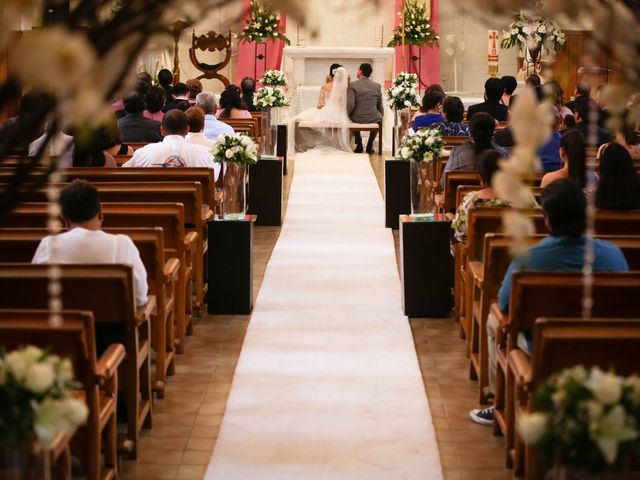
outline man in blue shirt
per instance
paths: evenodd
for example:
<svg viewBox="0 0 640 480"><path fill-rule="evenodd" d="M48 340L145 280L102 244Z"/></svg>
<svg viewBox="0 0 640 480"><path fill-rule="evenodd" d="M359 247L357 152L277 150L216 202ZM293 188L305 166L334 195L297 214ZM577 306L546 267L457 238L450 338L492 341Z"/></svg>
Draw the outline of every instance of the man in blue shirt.
<svg viewBox="0 0 640 480"><path fill-rule="evenodd" d="M561 116L559 110L554 106L552 110L554 117L554 122L552 126L552 133L550 139L537 151L541 161L543 172L546 173L558 170L562 167L559 150L560 150L560 143L562 136L559 132L559 128L561 123Z"/></svg>
<svg viewBox="0 0 640 480"><path fill-rule="evenodd" d="M212 140L216 140L218 136L222 134L229 135L235 134L233 128L229 125L217 119L215 115L217 108L217 101L215 95L211 92L201 92L196 97L196 106L202 108L205 114L205 122L203 132L206 137Z"/></svg>
<svg viewBox="0 0 640 480"><path fill-rule="evenodd" d="M567 179L561 179L555 181L546 187L541 196L541 202L546 224L551 234L530 250L527 255L513 260L509 266L498 294L498 306L503 313L508 314L513 272L525 269L532 270L582 271L584 260L586 217L585 211L586 203L583 193L573 182ZM595 239L594 244L594 258L593 269L599 271L628 271L628 264L621 250L611 242ZM491 391L495 393L496 355L496 333L500 321L491 313L487 320L487 336L489 356L489 378ZM475 409L470 412L470 417L474 422L485 425L492 425L494 411L493 406L483 409Z"/></svg>

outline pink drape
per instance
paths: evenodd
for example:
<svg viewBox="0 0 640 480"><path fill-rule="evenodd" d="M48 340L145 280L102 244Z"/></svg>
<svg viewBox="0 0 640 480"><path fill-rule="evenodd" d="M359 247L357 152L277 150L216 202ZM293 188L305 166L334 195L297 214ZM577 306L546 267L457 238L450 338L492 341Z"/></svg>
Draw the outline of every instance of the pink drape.
<svg viewBox="0 0 640 480"><path fill-rule="evenodd" d="M396 48L396 73L403 71L407 71L413 73L418 73L423 85L419 88L424 88L434 83L440 83L440 54L438 46L430 47L405 46L405 60L403 60L402 46ZM439 0L430 0L431 12L430 23L435 30L439 35ZM395 26L401 24L401 16L403 0L396 0L396 7ZM409 60L412 56L421 57L421 62Z"/></svg>
<svg viewBox="0 0 640 480"><path fill-rule="evenodd" d="M255 61L256 53L256 44L242 42L239 47L238 58L236 70L236 80L235 84L239 85L242 79L248 76L259 80L262 76L265 70L265 60L257 60L257 65ZM273 41L269 40L264 44L257 44L257 54L264 54L266 44L266 70L276 69L280 69L282 58L282 52L285 45L282 40ZM243 29L249 18L249 9L251 0L243 0L243 19L242 23ZM283 32L286 25L286 17L281 14L280 24Z"/></svg>

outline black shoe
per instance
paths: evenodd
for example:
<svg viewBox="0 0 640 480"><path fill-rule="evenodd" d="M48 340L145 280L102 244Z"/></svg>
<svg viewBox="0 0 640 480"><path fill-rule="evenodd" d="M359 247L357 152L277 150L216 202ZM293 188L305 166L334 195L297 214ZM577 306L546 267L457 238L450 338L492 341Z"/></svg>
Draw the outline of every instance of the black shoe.
<svg viewBox="0 0 640 480"><path fill-rule="evenodd" d="M354 149L354 153L361 153L363 152L363 148L360 144L360 146L356 146L355 151Z"/></svg>
<svg viewBox="0 0 640 480"><path fill-rule="evenodd" d="M372 154L374 153L374 149L371 147L367 147L366 152L368 154Z"/></svg>

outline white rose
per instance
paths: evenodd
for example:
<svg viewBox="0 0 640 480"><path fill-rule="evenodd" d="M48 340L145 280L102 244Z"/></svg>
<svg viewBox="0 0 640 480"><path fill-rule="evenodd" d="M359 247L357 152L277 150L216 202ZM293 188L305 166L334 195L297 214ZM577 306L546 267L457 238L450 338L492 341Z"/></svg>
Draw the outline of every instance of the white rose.
<svg viewBox="0 0 640 480"><path fill-rule="evenodd" d="M410 158L412 153L411 149L407 147L403 147L400 152L401 156L401 157L406 159Z"/></svg>
<svg viewBox="0 0 640 480"><path fill-rule="evenodd" d="M231 159L232 158L234 154L232 150L231 149L227 149L225 152L225 156L227 159Z"/></svg>
<svg viewBox="0 0 640 480"><path fill-rule="evenodd" d="M55 375L53 367L47 362L36 362L31 364L30 368L27 370L24 381L25 387L35 393L43 393L52 386L55 380Z"/></svg>
<svg viewBox="0 0 640 480"><path fill-rule="evenodd" d="M83 424L86 420L88 415L88 410L87 405L83 402L75 398L70 397L65 399L64 404L65 411L65 415L73 425L79 425Z"/></svg>
<svg viewBox="0 0 640 480"><path fill-rule="evenodd" d="M433 161L433 154L430 152L426 152L423 156L423 160L427 162L429 162Z"/></svg>
<svg viewBox="0 0 640 480"><path fill-rule="evenodd" d="M620 399L622 392L622 383L620 378L610 373L604 373L598 368L592 369L590 378L586 381L586 387L591 390L595 397L601 402L606 405L616 404Z"/></svg>
<svg viewBox="0 0 640 480"><path fill-rule="evenodd" d="M520 42L524 42L524 40L525 40L523 36L519 34L517 37Z"/></svg>
<svg viewBox="0 0 640 480"><path fill-rule="evenodd" d="M433 144L435 140L432 136L428 136L425 141L425 144L429 146Z"/></svg>
<svg viewBox="0 0 640 480"><path fill-rule="evenodd" d="M6 371L11 373L19 382L23 382L28 371L31 365L39 359L43 354L42 350L33 346L28 346L21 350L15 350L6 355L5 360Z"/></svg>
<svg viewBox="0 0 640 480"><path fill-rule="evenodd" d="M404 104L406 107L410 107L412 105L411 101L407 100L406 101L405 99Z"/></svg>
<svg viewBox="0 0 640 480"><path fill-rule="evenodd" d="M511 33L512 35L516 35L518 32L519 31L515 28L513 28L512 30L511 28ZM507 35L508 37L508 34Z"/></svg>
<svg viewBox="0 0 640 480"><path fill-rule="evenodd" d="M522 439L525 443L536 444L546 431L548 422L548 418L546 414L538 412L535 412L530 414L522 414L518 422L518 430Z"/></svg>

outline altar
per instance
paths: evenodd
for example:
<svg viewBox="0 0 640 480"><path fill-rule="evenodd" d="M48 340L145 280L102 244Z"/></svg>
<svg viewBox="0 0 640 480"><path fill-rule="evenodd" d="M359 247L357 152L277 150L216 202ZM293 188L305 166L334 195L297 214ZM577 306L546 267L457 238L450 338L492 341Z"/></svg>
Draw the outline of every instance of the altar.
<svg viewBox="0 0 640 480"><path fill-rule="evenodd" d="M369 63L373 66L372 80L384 86L386 80L391 78L386 76L387 66L387 61L393 58L395 50L391 48L351 47L347 48L337 47L305 47L289 46L284 48L283 54L293 60L293 69L290 75L290 86L294 87L303 86L320 86L324 84L331 64L338 63L345 67L354 80L360 63Z"/></svg>

